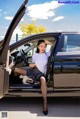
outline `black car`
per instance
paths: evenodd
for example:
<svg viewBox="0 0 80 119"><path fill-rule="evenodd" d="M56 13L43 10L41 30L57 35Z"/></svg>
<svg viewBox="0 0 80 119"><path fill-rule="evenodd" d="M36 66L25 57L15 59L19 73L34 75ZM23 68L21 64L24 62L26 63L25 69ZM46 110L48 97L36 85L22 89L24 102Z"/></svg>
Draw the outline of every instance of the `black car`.
<svg viewBox="0 0 80 119"><path fill-rule="evenodd" d="M36 82L24 84L22 83L22 79L19 75L15 76L13 72L9 75L9 72L6 70L11 62L14 60L15 62L15 67L25 68L28 67L28 64L31 63L32 59L32 55L35 54L36 50L36 45L38 41L38 40L42 39L47 40L53 44L52 46L47 46L47 51L50 50L51 50L51 54L48 60L48 64L47 71L46 75L48 80L47 81L48 92L48 96L72 96L70 97L76 96L76 97L80 96L80 34L76 32L72 33L66 32L61 32L52 33L54 32L48 33L44 33L28 36L11 45L9 45L11 38L13 32L15 28L21 19L25 12L26 8L27 0L25 0L16 14L10 25L6 34L4 38L0 43L0 98L7 96L15 96L13 97L20 96L41 96L40 82Z"/></svg>

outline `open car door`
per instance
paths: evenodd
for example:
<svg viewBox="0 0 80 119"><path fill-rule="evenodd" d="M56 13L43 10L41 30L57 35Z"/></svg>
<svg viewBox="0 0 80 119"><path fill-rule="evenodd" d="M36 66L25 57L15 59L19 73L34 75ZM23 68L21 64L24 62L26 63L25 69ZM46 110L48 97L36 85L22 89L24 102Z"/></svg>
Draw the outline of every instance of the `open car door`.
<svg viewBox="0 0 80 119"><path fill-rule="evenodd" d="M26 5L28 2L28 0L25 0L24 2L19 9L13 19L9 27L3 40L0 45L0 98L1 98L6 94L8 93L9 83L9 73L10 72L6 71L7 66L8 68L9 60L9 45L11 38L12 35L14 30L25 13L26 9Z"/></svg>

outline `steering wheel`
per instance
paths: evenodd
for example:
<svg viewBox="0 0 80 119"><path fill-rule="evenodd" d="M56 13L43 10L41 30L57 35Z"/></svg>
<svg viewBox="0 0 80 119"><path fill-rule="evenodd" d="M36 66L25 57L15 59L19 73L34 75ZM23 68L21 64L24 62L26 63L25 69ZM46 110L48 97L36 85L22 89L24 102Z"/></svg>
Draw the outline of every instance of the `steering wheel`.
<svg viewBox="0 0 80 119"><path fill-rule="evenodd" d="M28 60L26 56L24 55L26 55L23 49L21 51L20 49L21 57L22 59L27 66L29 66Z"/></svg>

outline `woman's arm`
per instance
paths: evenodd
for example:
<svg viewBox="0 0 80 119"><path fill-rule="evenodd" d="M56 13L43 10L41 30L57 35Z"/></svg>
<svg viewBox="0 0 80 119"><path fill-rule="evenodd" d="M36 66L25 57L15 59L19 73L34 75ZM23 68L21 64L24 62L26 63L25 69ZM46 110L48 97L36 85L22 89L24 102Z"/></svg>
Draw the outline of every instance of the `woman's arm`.
<svg viewBox="0 0 80 119"><path fill-rule="evenodd" d="M47 40L45 40L46 45L51 45L52 47L53 44Z"/></svg>

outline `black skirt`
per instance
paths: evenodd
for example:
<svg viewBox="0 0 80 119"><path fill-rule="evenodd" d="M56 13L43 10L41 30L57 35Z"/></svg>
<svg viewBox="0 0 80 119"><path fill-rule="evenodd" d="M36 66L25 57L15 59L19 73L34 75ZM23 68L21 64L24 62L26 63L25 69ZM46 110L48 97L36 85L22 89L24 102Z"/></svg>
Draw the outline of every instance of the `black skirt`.
<svg viewBox="0 0 80 119"><path fill-rule="evenodd" d="M35 67L36 68L30 68L26 69L26 75L34 80L39 81L41 76L44 76L45 78L45 75Z"/></svg>

